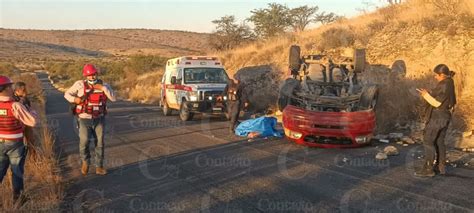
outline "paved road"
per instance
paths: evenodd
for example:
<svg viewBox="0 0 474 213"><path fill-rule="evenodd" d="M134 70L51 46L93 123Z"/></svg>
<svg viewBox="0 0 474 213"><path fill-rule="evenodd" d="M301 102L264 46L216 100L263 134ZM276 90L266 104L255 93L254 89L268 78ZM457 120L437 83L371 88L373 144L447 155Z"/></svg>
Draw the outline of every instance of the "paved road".
<svg viewBox="0 0 474 213"><path fill-rule="evenodd" d="M51 127L55 127L58 147L62 150L62 161L68 185L63 206L66 211L132 212L283 212L473 212L474 206L472 191L474 187L474 171L462 168L448 168L449 176L426 179L415 178L412 174L421 150L420 146L400 147L401 154L384 161L374 161L375 153L385 145L380 144L358 149L310 149L293 144L283 139L272 139L249 142L227 134L226 122L219 118L199 117L188 123L179 122L177 116L165 117L156 106L130 103L121 101L111 104L107 122L106 163L110 173L106 176L98 176L91 172L86 178L79 175L79 166L77 138L72 117L67 112L67 105L60 92L51 87L45 74L39 74L46 90L49 122Z"/></svg>

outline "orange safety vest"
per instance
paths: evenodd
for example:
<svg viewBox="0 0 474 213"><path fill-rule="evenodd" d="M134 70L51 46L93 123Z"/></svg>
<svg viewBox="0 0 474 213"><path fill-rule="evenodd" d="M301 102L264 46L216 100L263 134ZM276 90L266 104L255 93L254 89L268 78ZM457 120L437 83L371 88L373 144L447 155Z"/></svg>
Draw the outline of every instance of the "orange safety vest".
<svg viewBox="0 0 474 213"><path fill-rule="evenodd" d="M12 104L13 106L14 101L8 101L4 102L0 102L0 139L11 140L19 140L19 141L23 139L24 125L21 121L14 117L12 109Z"/></svg>
<svg viewBox="0 0 474 213"><path fill-rule="evenodd" d="M93 119L104 115L107 114L107 110L106 106L107 102L107 97L104 92L100 90L96 90L91 86L88 85L86 81L84 81L84 93L85 97L88 93L89 94L86 100L83 101L83 103L76 106L76 114L86 113L92 115Z"/></svg>

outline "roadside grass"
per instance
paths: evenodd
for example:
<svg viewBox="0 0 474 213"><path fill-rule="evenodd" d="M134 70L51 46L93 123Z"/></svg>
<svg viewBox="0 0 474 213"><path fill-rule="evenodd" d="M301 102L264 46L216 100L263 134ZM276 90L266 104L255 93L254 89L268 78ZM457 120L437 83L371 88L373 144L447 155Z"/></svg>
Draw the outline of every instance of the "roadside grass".
<svg viewBox="0 0 474 213"><path fill-rule="evenodd" d="M32 104L32 108L38 113L39 119L38 126L34 128L34 143L29 149L26 161L24 178L25 182L25 188L24 193L27 198L26 202L21 206L16 205L12 200L11 179L11 172L9 171L2 184L0 192L1 196L0 201L1 209L8 212L13 211L24 211L29 212L48 211L58 211L60 202L63 196L63 183L60 174L59 164L54 148L55 140L49 128L48 122L45 112L45 100L41 83L37 77L33 73L23 74L18 73L13 65L9 65L0 67L1 74L11 76L14 81L22 81L27 84L27 88L30 93ZM2 69L8 67L11 69Z"/></svg>

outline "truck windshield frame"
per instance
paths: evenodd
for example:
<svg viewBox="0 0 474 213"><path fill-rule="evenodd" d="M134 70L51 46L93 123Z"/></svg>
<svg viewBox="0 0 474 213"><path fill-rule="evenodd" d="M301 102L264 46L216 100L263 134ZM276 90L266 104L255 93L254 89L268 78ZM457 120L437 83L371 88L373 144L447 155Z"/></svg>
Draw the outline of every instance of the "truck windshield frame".
<svg viewBox="0 0 474 213"><path fill-rule="evenodd" d="M184 78L184 83L187 84L207 84L211 83L226 84L228 80L228 78L227 74L223 68L200 67L199 67L195 67L191 68L184 68L183 74Z"/></svg>

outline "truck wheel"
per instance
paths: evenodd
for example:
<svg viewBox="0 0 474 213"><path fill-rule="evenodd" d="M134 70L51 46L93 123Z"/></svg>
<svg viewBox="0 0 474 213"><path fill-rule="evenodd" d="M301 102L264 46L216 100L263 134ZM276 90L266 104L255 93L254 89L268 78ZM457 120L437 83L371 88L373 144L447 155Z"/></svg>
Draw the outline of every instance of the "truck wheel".
<svg viewBox="0 0 474 213"><path fill-rule="evenodd" d="M406 74L406 63L402 60L398 60L394 61L394 62L391 67L391 71L394 72L395 72L401 76L405 76Z"/></svg>
<svg viewBox="0 0 474 213"><path fill-rule="evenodd" d="M366 53L365 49L355 49L354 53L353 62L354 68L354 72L359 73L364 71L365 70L366 62Z"/></svg>
<svg viewBox="0 0 474 213"><path fill-rule="evenodd" d="M286 79L282 86L281 85L278 101L278 109L281 111L283 111L285 107L291 103L291 98L295 89L299 88L300 84L300 82L299 81L295 79L289 78L290 79Z"/></svg>
<svg viewBox="0 0 474 213"><path fill-rule="evenodd" d="M289 57L289 68L294 71L299 70L300 70L301 66L301 57L300 55L301 51L300 47L296 45L292 45L290 48Z"/></svg>
<svg viewBox="0 0 474 213"><path fill-rule="evenodd" d="M163 114L166 116L170 116L172 113L172 109L170 108L169 107L166 101L166 100L162 102L162 106Z"/></svg>
<svg viewBox="0 0 474 213"><path fill-rule="evenodd" d="M190 112L188 107L186 103L186 101L182 101L180 108L180 110L179 115L181 120L183 121L187 121L192 120L192 119L194 115L194 113Z"/></svg>
<svg viewBox="0 0 474 213"><path fill-rule="evenodd" d="M359 102L359 109L364 110L371 109L375 109L377 102L378 94L378 90L376 86L368 86L363 89Z"/></svg>

